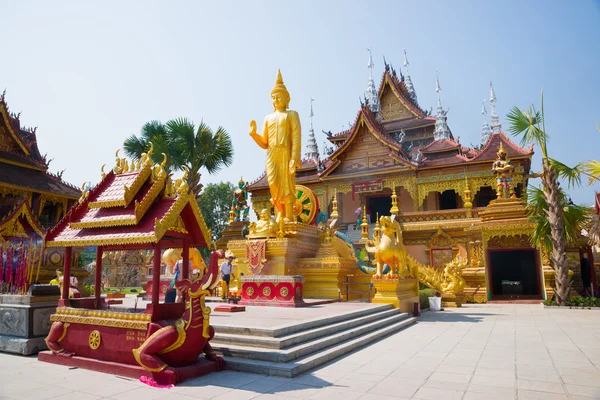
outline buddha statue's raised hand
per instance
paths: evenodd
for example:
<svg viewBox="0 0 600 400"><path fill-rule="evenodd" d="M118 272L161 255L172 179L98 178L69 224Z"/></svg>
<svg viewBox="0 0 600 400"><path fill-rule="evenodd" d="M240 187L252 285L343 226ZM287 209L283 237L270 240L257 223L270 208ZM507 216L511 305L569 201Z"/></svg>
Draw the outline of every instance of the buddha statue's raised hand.
<svg viewBox="0 0 600 400"><path fill-rule="evenodd" d="M257 131L257 124L255 120L252 120L250 123L250 128L249 132L250 136L256 135Z"/></svg>

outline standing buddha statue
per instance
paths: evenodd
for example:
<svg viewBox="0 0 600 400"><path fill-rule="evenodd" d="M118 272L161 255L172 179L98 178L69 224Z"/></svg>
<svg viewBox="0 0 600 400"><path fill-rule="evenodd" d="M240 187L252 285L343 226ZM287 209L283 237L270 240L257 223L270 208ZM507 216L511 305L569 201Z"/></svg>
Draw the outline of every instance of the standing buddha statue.
<svg viewBox="0 0 600 400"><path fill-rule="evenodd" d="M496 183L497 190L496 194L498 199L503 198L516 198L513 185L513 173L515 168L507 158L507 154L501 142L497 155L498 157L492 166L492 172L496 177L497 185Z"/></svg>
<svg viewBox="0 0 600 400"><path fill-rule="evenodd" d="M276 210L278 222L289 221L294 221L294 205L296 198L295 177L296 169L301 167L301 129L299 116L296 111L288 110L290 96L283 82L281 72L278 71L275 87L271 90L271 97L275 111L265 117L262 136L257 133L257 125L255 121L251 120L249 134L260 147L267 150L266 163L266 173L271 196L271 202Z"/></svg>

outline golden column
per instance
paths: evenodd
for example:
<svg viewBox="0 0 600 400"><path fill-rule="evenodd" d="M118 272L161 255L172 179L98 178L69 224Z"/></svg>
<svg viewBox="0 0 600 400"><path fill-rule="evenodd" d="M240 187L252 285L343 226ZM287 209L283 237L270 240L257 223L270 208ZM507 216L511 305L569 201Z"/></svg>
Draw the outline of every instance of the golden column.
<svg viewBox="0 0 600 400"><path fill-rule="evenodd" d="M376 214L376 221L374 231L374 239L377 240L381 238L381 228L380 228L378 212Z"/></svg>
<svg viewBox="0 0 600 400"><path fill-rule="evenodd" d="M361 242L365 242L368 241L369 233L369 225L367 221L366 214L366 206L363 206L363 214L361 228L362 229L361 236Z"/></svg>
<svg viewBox="0 0 600 400"><path fill-rule="evenodd" d="M467 218L471 218L472 216L472 207L473 205L471 199L471 192L469 188L469 186L468 177L465 177L465 181L464 200L464 207L466 210Z"/></svg>
<svg viewBox="0 0 600 400"><path fill-rule="evenodd" d="M396 216L397 219L400 210L399 209L397 203L397 197L395 189L395 183L393 184L392 193L392 197L391 195L392 201L392 206L390 210L390 213L395 216Z"/></svg>

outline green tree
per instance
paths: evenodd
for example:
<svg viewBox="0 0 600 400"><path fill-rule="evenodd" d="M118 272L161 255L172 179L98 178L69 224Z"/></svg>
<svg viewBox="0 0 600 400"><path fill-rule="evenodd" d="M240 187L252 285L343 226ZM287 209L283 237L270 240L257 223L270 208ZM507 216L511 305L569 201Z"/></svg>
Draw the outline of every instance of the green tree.
<svg viewBox="0 0 600 400"><path fill-rule="evenodd" d="M515 136L521 136L521 145L536 144L542 151L542 171L540 175L542 183L541 191L532 193L536 198L529 208L531 217L537 224L536 231L532 239L536 245L551 248L550 259L555 272L556 280L555 294L557 302L561 304L568 301L572 281L568 275L568 268L566 254L566 248L570 235L579 234L581 230L577 233L569 232L571 221L567 221L570 215L570 208L565 208L564 193L560 188L558 179L563 178L567 180L570 186L580 185L580 177L583 170L581 164L574 168L570 168L564 164L550 157L548 151L548 136L546 132L544 118L543 95L542 91L541 102L541 110L536 110L533 105L523 111L515 106L509 113L507 117L510 122L510 132Z"/></svg>
<svg viewBox="0 0 600 400"><path fill-rule="evenodd" d="M150 148L150 143L154 144L154 151L151 159L156 163L162 162L162 152L168 156L167 171L183 170L184 165L190 170L187 179L191 191L198 198L202 189L200 168L205 167L210 175L218 172L221 168L230 166L233 160L233 147L230 136L224 128L219 127L215 133L203 122L196 128L193 122L185 118L178 118L163 124L158 121L151 121L143 126L139 137L133 135L126 139L124 143L125 154L136 160Z"/></svg>
<svg viewBox="0 0 600 400"><path fill-rule="evenodd" d="M197 201L207 226L212 230L212 240L215 241L221 237L223 231L227 226L229 219L229 212L231 208L233 198L233 194L236 186L229 182L222 182L215 184L209 184L205 187L201 196Z"/></svg>

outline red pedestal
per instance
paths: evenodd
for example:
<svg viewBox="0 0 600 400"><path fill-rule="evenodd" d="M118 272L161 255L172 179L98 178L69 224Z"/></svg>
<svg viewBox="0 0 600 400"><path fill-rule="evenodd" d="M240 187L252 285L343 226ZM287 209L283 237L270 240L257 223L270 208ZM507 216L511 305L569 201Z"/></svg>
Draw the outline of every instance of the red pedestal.
<svg viewBox="0 0 600 400"><path fill-rule="evenodd" d="M244 305L262 306L285 307L304 307L306 304L303 299L302 289L303 279L301 276L254 276L250 277L241 277L242 284L241 301L237 304Z"/></svg>
<svg viewBox="0 0 600 400"><path fill-rule="evenodd" d="M214 310L216 312L241 312L246 311L245 306L241 306L228 304L226 305L220 305L215 307Z"/></svg>

